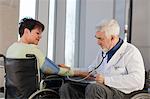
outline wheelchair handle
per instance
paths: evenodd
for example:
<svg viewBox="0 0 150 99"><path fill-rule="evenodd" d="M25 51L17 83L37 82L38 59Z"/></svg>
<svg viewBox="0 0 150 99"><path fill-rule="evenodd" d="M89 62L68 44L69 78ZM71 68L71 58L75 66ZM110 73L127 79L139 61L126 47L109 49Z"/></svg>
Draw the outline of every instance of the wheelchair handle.
<svg viewBox="0 0 150 99"><path fill-rule="evenodd" d="M35 58L37 57L33 54L26 54L26 57L30 57L33 58L31 57Z"/></svg>

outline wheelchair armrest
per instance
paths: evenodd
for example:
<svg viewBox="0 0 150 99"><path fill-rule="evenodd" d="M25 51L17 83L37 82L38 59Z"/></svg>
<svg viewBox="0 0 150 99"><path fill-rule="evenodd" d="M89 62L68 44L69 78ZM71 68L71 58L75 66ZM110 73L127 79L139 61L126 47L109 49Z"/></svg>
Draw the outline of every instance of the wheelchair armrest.
<svg viewBox="0 0 150 99"><path fill-rule="evenodd" d="M64 84L64 77L63 76L55 75L50 75L48 76L40 82L40 89L49 88L47 89L52 89L56 91L58 91L62 84Z"/></svg>
<svg viewBox="0 0 150 99"><path fill-rule="evenodd" d="M45 77L45 79L46 79L59 78L64 79L64 76L56 75L57 74L52 74Z"/></svg>

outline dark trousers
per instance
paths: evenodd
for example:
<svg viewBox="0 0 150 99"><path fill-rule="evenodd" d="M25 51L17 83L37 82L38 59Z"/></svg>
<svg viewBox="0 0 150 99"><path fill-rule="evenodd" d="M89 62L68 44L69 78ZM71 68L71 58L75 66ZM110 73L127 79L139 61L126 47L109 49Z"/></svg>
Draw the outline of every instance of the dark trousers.
<svg viewBox="0 0 150 99"><path fill-rule="evenodd" d="M124 97L124 93L121 92L114 88L109 87L102 84L90 84L74 83L70 82L68 83L64 83L66 84L62 85L59 91L60 95L60 99L123 99Z"/></svg>

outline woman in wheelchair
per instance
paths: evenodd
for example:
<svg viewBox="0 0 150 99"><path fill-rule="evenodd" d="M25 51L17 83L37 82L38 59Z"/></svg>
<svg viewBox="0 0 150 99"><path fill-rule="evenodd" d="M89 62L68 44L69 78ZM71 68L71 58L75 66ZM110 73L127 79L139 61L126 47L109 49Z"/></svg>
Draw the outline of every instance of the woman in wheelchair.
<svg viewBox="0 0 150 99"><path fill-rule="evenodd" d="M55 64L55 63L45 56L38 47L38 44L42 36L42 32L44 31L44 25L40 22L37 20L30 18L23 18L19 24L19 30L20 40L15 42L7 49L6 58L26 58L26 54L34 54L36 56L37 62L37 66L43 74L48 75L54 74L63 76L67 75L72 76L74 74L73 71L68 68L56 65Z"/></svg>
<svg viewBox="0 0 150 99"><path fill-rule="evenodd" d="M42 36L42 32L44 31L44 25L40 22L36 20L29 18L23 18L19 24L19 30L20 40L13 43L8 49L6 55L6 57L11 58L25 58L26 56L26 54L34 54L36 57L38 61L38 65L43 73L47 74L51 74L66 75L73 75L73 71L69 71L71 70L67 68L59 67L59 66L54 64L54 62L50 60L50 59L45 56L44 55L38 47L39 46L37 46Z"/></svg>

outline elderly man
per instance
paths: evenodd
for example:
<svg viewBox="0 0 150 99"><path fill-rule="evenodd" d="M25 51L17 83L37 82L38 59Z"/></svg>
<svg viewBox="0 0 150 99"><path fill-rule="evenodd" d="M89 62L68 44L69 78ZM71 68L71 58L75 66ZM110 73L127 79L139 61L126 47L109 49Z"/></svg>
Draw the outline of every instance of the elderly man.
<svg viewBox="0 0 150 99"><path fill-rule="evenodd" d="M79 70L78 71L74 71L74 75L79 76L85 75L90 73L93 78L95 81L95 83L91 83L84 86L77 84L71 83L67 83L62 86L60 90L60 95L61 99L79 99L83 98L88 99L123 99L126 93L127 94L137 90L141 90L143 88L145 79L145 73L143 60L140 51L133 45L123 41L119 36L120 28L118 22L113 19L103 23L99 26L98 25L97 30L95 36L97 40L97 43L100 47L100 49L95 60L93 62L89 67L89 71L84 73Z"/></svg>

